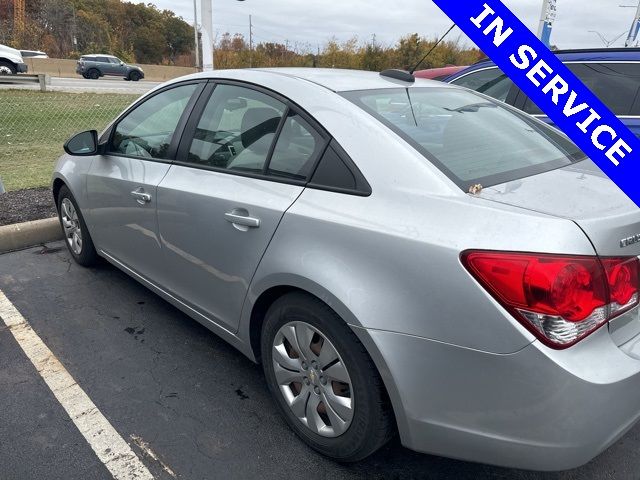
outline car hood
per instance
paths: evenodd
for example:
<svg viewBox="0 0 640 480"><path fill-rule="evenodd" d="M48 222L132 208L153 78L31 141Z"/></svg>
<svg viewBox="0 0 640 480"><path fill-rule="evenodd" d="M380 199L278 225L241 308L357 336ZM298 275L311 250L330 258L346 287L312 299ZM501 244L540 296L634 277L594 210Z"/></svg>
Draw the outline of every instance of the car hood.
<svg viewBox="0 0 640 480"><path fill-rule="evenodd" d="M599 255L640 255L640 209L590 160L584 160L568 166L537 175L486 188L480 192L478 197L534 211L572 220L586 233ZM539 232L536 234L547 234L550 232Z"/></svg>
<svg viewBox="0 0 640 480"><path fill-rule="evenodd" d="M0 53L4 54L11 57L15 57L13 59L19 62L23 62L22 55L20 51L10 47L4 45L0 45Z"/></svg>

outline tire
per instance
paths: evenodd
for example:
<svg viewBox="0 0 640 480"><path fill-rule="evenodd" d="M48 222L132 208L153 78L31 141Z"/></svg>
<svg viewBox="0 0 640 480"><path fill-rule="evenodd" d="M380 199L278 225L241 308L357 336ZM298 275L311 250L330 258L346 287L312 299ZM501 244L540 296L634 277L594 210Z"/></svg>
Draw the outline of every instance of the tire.
<svg viewBox="0 0 640 480"><path fill-rule="evenodd" d="M81 265L87 267L95 265L98 260L98 256L80 209L78 207L74 197L66 186L62 186L58 194L57 206L58 212L58 216L65 238L65 243L70 253L76 262Z"/></svg>
<svg viewBox="0 0 640 480"><path fill-rule="evenodd" d="M261 349L264 371L268 387L287 423L304 442L316 451L339 462L354 462L367 457L384 445L396 433L395 423L389 400L378 372L365 348L345 322L328 306L316 298L302 292L292 292L281 297L273 303L266 313L261 336ZM290 343L285 335L295 340L306 338L309 342ZM286 370L278 365L286 365Z"/></svg>
<svg viewBox="0 0 640 480"><path fill-rule="evenodd" d="M99 79L100 75L100 73L97 69L93 68L87 72L87 78L95 80Z"/></svg>
<svg viewBox="0 0 640 480"><path fill-rule="evenodd" d="M136 82L139 81L141 77L140 73L136 72L137 71L132 71L129 75L129 80Z"/></svg>
<svg viewBox="0 0 640 480"><path fill-rule="evenodd" d="M0 75L16 75L17 71L16 66L12 63L7 61L1 60L0 61Z"/></svg>
<svg viewBox="0 0 640 480"><path fill-rule="evenodd" d="M85 79L89 79L88 75L85 73L86 74L82 74L82 77Z"/></svg>

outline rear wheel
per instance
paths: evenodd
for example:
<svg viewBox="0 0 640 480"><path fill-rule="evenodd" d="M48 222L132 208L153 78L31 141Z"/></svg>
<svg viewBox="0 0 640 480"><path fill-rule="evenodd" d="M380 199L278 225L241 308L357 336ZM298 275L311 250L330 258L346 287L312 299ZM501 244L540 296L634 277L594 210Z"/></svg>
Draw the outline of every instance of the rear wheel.
<svg viewBox="0 0 640 480"><path fill-rule="evenodd" d="M86 267L94 265L98 261L98 256L80 210L72 194L66 186L62 186L59 192L57 205L58 209L59 220L63 230L65 238L65 242L69 251L77 263Z"/></svg>
<svg viewBox="0 0 640 480"><path fill-rule="evenodd" d="M100 75L99 71L96 69L90 69L87 73L87 78L95 80L99 79Z"/></svg>
<svg viewBox="0 0 640 480"><path fill-rule="evenodd" d="M13 75L17 74L17 70L15 66L11 63L3 60L0 60L0 75Z"/></svg>
<svg viewBox="0 0 640 480"><path fill-rule="evenodd" d="M361 460L376 451L390 439L394 432L394 423L387 396L376 368L363 346L352 331L336 313L320 300L301 292L294 292L281 297L269 308L264 321L261 343L263 366L268 386L287 422L303 441L317 451L338 461L347 462Z"/></svg>

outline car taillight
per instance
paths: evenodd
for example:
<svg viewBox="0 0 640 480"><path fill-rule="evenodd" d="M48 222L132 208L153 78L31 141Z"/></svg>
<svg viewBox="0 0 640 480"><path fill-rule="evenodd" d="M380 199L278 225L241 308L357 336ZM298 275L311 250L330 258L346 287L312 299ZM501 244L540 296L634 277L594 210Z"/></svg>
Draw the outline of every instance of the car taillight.
<svg viewBox="0 0 640 480"><path fill-rule="evenodd" d="M466 251L461 254L461 262L479 282L486 289L518 320L544 343L554 348L565 348L576 343L616 316L638 305L640 282L640 263L637 257L600 258L596 256L576 256L484 251Z"/></svg>

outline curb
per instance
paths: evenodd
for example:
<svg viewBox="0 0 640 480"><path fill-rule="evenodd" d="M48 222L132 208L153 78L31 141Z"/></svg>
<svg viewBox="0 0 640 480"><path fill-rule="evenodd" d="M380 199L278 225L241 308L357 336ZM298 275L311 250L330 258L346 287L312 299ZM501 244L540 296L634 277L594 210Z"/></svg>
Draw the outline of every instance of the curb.
<svg viewBox="0 0 640 480"><path fill-rule="evenodd" d="M4 226L0 226L0 253L4 253L29 247L40 244L63 239L63 233L57 216L52 218L8 225Z"/></svg>

